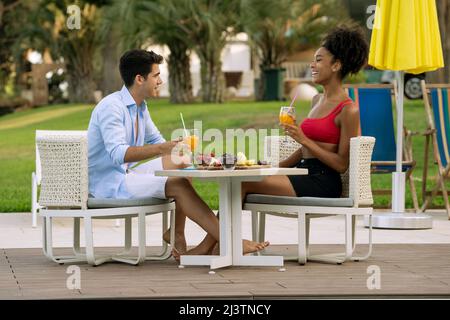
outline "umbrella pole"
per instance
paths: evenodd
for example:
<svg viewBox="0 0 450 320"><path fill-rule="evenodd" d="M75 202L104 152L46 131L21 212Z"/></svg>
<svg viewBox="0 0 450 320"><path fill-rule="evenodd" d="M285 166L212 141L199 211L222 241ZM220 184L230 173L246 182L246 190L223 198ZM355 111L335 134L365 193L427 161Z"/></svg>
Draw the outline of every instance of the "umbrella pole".
<svg viewBox="0 0 450 320"><path fill-rule="evenodd" d="M396 75L398 88L397 100L396 104L397 118L397 127L396 150L396 171L392 175L392 211L395 212L401 213L405 212L405 173L402 172L403 148L403 121L404 99L404 71L396 71Z"/></svg>
<svg viewBox="0 0 450 320"><path fill-rule="evenodd" d="M403 115L404 93L404 71L397 71L396 74L398 90L396 105L397 110L397 139L396 143L397 147L396 154L396 171L392 175L392 212L384 212L374 213L372 219L372 228L391 229L428 229L432 228L432 217L426 214L420 213L405 213L405 173L402 172L403 148ZM369 226L370 222L366 217L364 225Z"/></svg>

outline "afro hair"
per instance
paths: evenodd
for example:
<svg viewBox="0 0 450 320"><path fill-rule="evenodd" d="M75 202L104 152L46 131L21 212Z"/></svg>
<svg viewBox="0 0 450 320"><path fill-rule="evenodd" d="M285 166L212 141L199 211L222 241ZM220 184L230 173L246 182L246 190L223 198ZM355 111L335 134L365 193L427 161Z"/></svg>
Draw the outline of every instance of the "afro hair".
<svg viewBox="0 0 450 320"><path fill-rule="evenodd" d="M341 25L330 31L323 39L321 46L325 48L333 55L335 60L339 60L342 65L340 72L341 79L344 79L347 75L358 73L360 69L366 65L369 51L369 47L362 29L358 26L354 25Z"/></svg>

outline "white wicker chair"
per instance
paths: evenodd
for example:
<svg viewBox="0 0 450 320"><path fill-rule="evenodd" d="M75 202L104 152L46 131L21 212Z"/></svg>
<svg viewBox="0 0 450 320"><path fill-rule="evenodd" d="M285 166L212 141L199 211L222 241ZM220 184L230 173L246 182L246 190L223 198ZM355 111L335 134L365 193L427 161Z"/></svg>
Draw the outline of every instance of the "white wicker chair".
<svg viewBox="0 0 450 320"><path fill-rule="evenodd" d="M38 190L42 180L41 175L41 165L40 161L39 150L36 143L35 148L35 170L31 176L31 203L32 223L32 227L35 228L37 227L37 213L41 207L38 201ZM63 131L49 130L36 130L36 139L41 136L56 135L78 134L83 131L71 131L67 130Z"/></svg>
<svg viewBox="0 0 450 320"><path fill-rule="evenodd" d="M371 255L372 247L372 207L373 203L370 180L370 164L372 152L376 139L372 137L356 137L351 139L350 152L350 163L348 173L343 176L343 198L287 197L253 194L247 196L243 209L252 211L252 232L254 240L263 241L265 231L265 215L269 214L284 217L298 218L298 256L294 258L301 264L305 264L307 260L336 263L340 264L348 260L365 260ZM309 249L310 219L322 217L342 214L345 218L345 254L309 255ZM369 216L369 250L367 255L363 257L353 257L356 245L355 236L357 215ZM290 155L293 147L298 148L298 144L293 144L292 140L287 140L283 137L267 137L266 144L275 142L279 147L278 153L265 154L265 160L274 164ZM270 150L269 146L265 150Z"/></svg>
<svg viewBox="0 0 450 320"><path fill-rule="evenodd" d="M154 256L146 256L146 229L145 218L147 214L163 213L163 231L167 230L168 218L168 212L171 212L171 239L174 239L173 229L175 202L151 198L131 200L88 198L88 164L87 131L74 131L55 134L55 132L48 131L37 134L36 141L41 169L41 188L39 198L39 215L43 217L43 251L48 258L60 264L67 263L87 262L92 265L97 265L111 261L117 261L135 265L147 260L160 260L167 259L170 255L169 248L164 241L161 253ZM125 249L122 253L100 257L96 257L94 252L92 219L125 219ZM73 245L74 256L54 256L52 241L52 221L54 217L74 218ZM133 216L138 218L138 257L131 256L132 244L132 230L131 225ZM84 219L85 239L86 244L85 252L81 252L80 245L80 219Z"/></svg>
<svg viewBox="0 0 450 320"><path fill-rule="evenodd" d="M41 166L39 152L38 148L36 143L35 148L36 157L35 155L35 170L31 176L31 205L32 223L32 227L35 228L37 227L37 213L41 207L38 201L38 190L40 186L41 182ZM36 138L42 135L46 136L53 135L63 135L78 134L84 131L55 130L36 130ZM121 220L117 219L115 224L118 228L120 225L120 221Z"/></svg>

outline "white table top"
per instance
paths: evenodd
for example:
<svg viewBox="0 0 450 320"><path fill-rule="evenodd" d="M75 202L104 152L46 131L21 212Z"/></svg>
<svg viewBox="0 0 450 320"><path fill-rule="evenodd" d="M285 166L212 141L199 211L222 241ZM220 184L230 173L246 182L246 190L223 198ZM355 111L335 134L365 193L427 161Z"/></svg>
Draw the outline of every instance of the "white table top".
<svg viewBox="0 0 450 320"><path fill-rule="evenodd" d="M236 170L199 170L187 169L165 170L160 170L155 172L156 177L157 176L188 177L201 178L226 177L236 177L259 176L286 175L308 175L308 169L294 168L273 168L252 169Z"/></svg>

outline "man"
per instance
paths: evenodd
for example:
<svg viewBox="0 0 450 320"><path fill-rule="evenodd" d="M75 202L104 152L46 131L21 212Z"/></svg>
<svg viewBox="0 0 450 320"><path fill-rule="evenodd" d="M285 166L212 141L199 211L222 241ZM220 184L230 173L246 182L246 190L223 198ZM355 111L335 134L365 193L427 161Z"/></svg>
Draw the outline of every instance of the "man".
<svg viewBox="0 0 450 320"><path fill-rule="evenodd" d="M163 61L163 57L151 51L139 50L130 50L121 57L119 69L124 85L120 91L111 94L101 100L92 113L88 131L89 161L89 189L91 196L99 198L123 198L127 199L147 197L162 198L174 198L176 206L175 245L174 255L183 254L207 254L212 252L219 239L219 226L218 219L196 192L188 179L175 177L156 177L153 173L157 170L187 167L186 163L171 157L172 150L180 141L166 141L151 119L145 100L157 96L158 89L162 83L159 66ZM186 216L200 225L208 234L197 247L187 252L184 231ZM268 243L261 244L244 240L244 253L252 252L264 248ZM136 163L147 158L152 160L133 168ZM164 241L169 241L169 231L164 234Z"/></svg>

